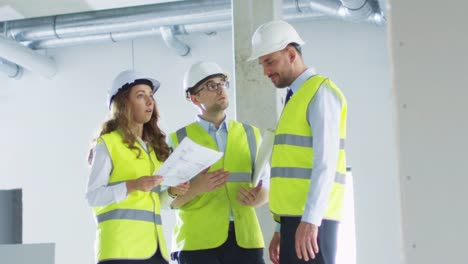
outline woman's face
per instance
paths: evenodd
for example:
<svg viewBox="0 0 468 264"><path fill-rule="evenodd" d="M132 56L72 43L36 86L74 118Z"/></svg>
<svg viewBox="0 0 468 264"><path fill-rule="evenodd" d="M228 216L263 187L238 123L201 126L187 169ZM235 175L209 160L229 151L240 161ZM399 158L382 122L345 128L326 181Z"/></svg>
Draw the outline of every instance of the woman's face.
<svg viewBox="0 0 468 264"><path fill-rule="evenodd" d="M129 105L131 112L132 119L131 122L139 124L144 124L150 121L152 115L155 108L154 105L155 104L151 87L145 84L137 84L131 88L129 95Z"/></svg>

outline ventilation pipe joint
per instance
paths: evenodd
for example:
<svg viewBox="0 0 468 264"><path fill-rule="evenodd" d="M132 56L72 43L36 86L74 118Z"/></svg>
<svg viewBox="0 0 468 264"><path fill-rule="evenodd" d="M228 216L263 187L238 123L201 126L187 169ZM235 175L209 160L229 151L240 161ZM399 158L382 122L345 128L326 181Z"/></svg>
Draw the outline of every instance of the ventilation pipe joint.
<svg viewBox="0 0 468 264"><path fill-rule="evenodd" d="M53 78L57 71L56 65L54 60L48 57L34 51L14 41L14 40L5 38L0 36L0 54L2 54L3 59L13 62L33 72L35 72L50 79Z"/></svg>
<svg viewBox="0 0 468 264"><path fill-rule="evenodd" d="M174 48L178 55L179 55L183 57L188 55L190 52L190 47L186 44L180 41L175 35L175 31L174 27L165 26L161 26L160 28L160 32L163 39L166 44L169 48Z"/></svg>
<svg viewBox="0 0 468 264"><path fill-rule="evenodd" d="M385 22L385 18L381 12L375 11L380 9L376 6L371 1L367 0L341 0L341 3L333 0L312 0L309 4L312 9L320 12L327 15L339 17L343 19L348 21L359 22L367 22L372 23L376 25L383 25Z"/></svg>
<svg viewBox="0 0 468 264"><path fill-rule="evenodd" d="M22 68L16 64L13 63L4 59L0 58L0 71L2 71L6 73L8 77L16 79L20 79L22 77L23 73L23 68Z"/></svg>

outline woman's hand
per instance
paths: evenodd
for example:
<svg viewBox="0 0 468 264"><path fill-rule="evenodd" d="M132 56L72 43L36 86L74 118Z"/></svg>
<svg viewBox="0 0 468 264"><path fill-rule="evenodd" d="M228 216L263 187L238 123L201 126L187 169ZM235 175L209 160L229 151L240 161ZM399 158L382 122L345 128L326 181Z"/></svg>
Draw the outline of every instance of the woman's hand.
<svg viewBox="0 0 468 264"><path fill-rule="evenodd" d="M159 175L155 175L157 176L143 176L139 178L134 180L130 180L126 182L127 189L127 193L130 193L134 191L139 191L148 192L152 190L155 187L161 184L163 180L163 177Z"/></svg>

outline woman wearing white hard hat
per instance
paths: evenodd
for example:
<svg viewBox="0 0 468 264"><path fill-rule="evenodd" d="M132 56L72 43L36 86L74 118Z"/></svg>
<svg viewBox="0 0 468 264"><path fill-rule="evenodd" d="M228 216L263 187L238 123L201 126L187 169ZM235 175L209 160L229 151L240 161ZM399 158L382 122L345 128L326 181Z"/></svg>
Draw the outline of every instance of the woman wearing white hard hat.
<svg viewBox="0 0 468 264"><path fill-rule="evenodd" d="M170 154L171 150L165 140L165 135L158 126L159 115L153 95L158 89L160 85L158 81L135 71L124 71L115 78L108 94L107 104L111 112L111 118L103 124L97 143L93 150L91 169L86 196L88 202L93 208L97 224L96 249L96 258L98 263L115 264L133 263L164 264L168 263L168 255L162 229L160 211L162 200L171 200L170 196L186 193L188 186L171 187L166 191L161 191L162 176L153 175Z"/></svg>

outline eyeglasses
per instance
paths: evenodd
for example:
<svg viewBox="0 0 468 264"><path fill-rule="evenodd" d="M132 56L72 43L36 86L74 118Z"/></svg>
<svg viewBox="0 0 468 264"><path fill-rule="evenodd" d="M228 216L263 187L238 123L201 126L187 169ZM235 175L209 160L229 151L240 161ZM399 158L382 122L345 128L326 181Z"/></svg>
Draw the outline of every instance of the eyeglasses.
<svg viewBox="0 0 468 264"><path fill-rule="evenodd" d="M195 95L199 93L204 89L208 90L209 91L216 91L219 89L228 89L229 87L229 82L218 83L212 82L208 82L210 83L207 83L203 86L197 91L191 94L194 95Z"/></svg>

